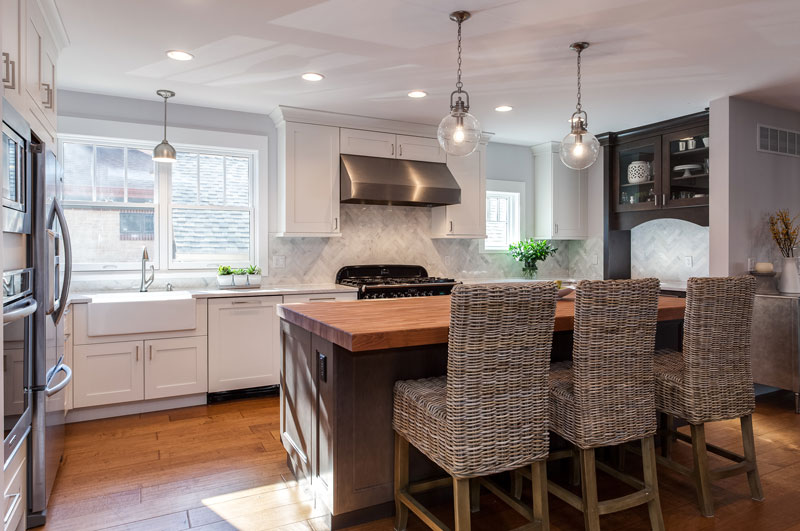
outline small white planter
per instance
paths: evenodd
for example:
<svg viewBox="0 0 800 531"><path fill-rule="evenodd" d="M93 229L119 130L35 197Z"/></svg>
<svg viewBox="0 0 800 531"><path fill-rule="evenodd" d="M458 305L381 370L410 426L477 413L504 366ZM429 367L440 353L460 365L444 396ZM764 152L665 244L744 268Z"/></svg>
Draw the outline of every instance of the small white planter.
<svg viewBox="0 0 800 531"><path fill-rule="evenodd" d="M255 288L259 288L261 284L262 279L262 275L260 274L248 274L247 277L247 282L250 287Z"/></svg>
<svg viewBox="0 0 800 531"><path fill-rule="evenodd" d="M219 287L224 288L228 288L233 286L233 275L217 275L217 283Z"/></svg>
<svg viewBox="0 0 800 531"><path fill-rule="evenodd" d="M232 275L233 277L233 285L238 288L247 286L247 276L246 274L244 275Z"/></svg>

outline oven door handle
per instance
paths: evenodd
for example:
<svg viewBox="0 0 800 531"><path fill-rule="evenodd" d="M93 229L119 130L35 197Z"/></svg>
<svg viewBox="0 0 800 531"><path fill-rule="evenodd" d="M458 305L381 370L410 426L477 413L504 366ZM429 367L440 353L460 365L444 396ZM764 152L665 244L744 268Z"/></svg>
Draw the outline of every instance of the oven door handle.
<svg viewBox="0 0 800 531"><path fill-rule="evenodd" d="M65 252L64 275L64 279L59 297L59 303L58 307L52 315L53 320L56 325L60 322L66 308L71 284L72 262L72 251L71 240L67 223L63 210L57 198L54 197L51 210L48 216L47 227L53 229L53 221L57 216L61 231L61 235L64 245Z"/></svg>
<svg viewBox="0 0 800 531"><path fill-rule="evenodd" d="M49 397L61 391L68 385L72 378L72 372L71 368L67 365L62 363L55 372L52 377L57 373L62 371L66 373L66 377L60 383L53 387L45 387L45 393L48 398Z"/></svg>
<svg viewBox="0 0 800 531"><path fill-rule="evenodd" d="M3 321L4 325L27 317L35 313L38 307L38 303L33 299L29 299L26 304L16 309L3 313Z"/></svg>

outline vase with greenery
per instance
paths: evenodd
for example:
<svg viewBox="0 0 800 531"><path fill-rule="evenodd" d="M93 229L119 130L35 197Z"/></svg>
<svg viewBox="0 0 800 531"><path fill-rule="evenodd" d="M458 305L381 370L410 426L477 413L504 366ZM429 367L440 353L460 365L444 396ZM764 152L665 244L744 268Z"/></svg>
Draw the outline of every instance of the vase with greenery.
<svg viewBox="0 0 800 531"><path fill-rule="evenodd" d="M233 269L229 266L221 265L218 267L218 271L217 278L218 286L223 287L229 287L233 285Z"/></svg>
<svg viewBox="0 0 800 531"><path fill-rule="evenodd" d="M800 227L795 224L798 216L792 217L787 210L778 210L775 215L769 216L769 225L770 231L783 256L782 263L782 269L778 284L779 291L783 293L794 294L800 293L800 273L798 269L798 260L794 255L794 248L800 244Z"/></svg>
<svg viewBox="0 0 800 531"><path fill-rule="evenodd" d="M538 271L538 263L545 260L556 253L557 248L553 247L549 241L545 240L536 240L532 238L509 245L509 250L512 257L517 261L523 263L523 273L526 277L531 279L535 278Z"/></svg>

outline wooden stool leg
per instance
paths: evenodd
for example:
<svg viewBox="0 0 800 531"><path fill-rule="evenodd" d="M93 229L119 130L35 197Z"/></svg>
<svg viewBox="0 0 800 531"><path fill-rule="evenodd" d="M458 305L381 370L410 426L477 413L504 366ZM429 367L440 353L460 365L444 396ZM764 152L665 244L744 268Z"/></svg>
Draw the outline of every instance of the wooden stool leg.
<svg viewBox="0 0 800 531"><path fill-rule="evenodd" d="M475 513L480 510L480 482L478 478L474 478L470 480L470 504L471 512Z"/></svg>
<svg viewBox="0 0 800 531"><path fill-rule="evenodd" d="M595 453L593 449L580 449L580 463L583 512L586 531L599 531L600 527L596 475Z"/></svg>
<svg viewBox="0 0 800 531"><path fill-rule="evenodd" d="M455 531L470 531L471 520L470 499L470 479L453 478L455 519Z"/></svg>
<svg viewBox="0 0 800 531"><path fill-rule="evenodd" d="M534 521L540 523L540 529L544 531L549 531L549 512L548 495L547 476L546 461L537 461L531 464L532 492L532 502Z"/></svg>
<svg viewBox="0 0 800 531"><path fill-rule="evenodd" d="M674 416L664 413L662 415L662 428L663 434L661 440L661 455L666 458L670 458L674 439L673 435L674 429Z"/></svg>
<svg viewBox="0 0 800 531"><path fill-rule="evenodd" d="M764 497L756 462L756 457L752 419L752 415L748 415L740 419L745 458L746 462L752 465L753 469L747 472L747 476L751 492L752 499L759 501L763 501Z"/></svg>
<svg viewBox="0 0 800 531"><path fill-rule="evenodd" d="M394 531L405 531L407 524L409 510L404 504L399 501L399 491L407 489L409 482L409 444L407 440L395 431L394 458L394 490L396 510L394 526Z"/></svg>
<svg viewBox="0 0 800 531"><path fill-rule="evenodd" d="M626 467L626 454L627 452L625 443L624 443L617 446L617 463L619 472L624 472Z"/></svg>
<svg viewBox="0 0 800 531"><path fill-rule="evenodd" d="M691 434L694 464L694 468L693 472L701 513L707 517L712 517L714 512L709 473L709 468L705 434L703 424L695 425L691 423Z"/></svg>
<svg viewBox="0 0 800 531"><path fill-rule="evenodd" d="M512 486L513 496L518 500L520 500L522 496L523 482L523 475L518 471L516 470L512 472Z"/></svg>
<svg viewBox="0 0 800 531"><path fill-rule="evenodd" d="M642 457L644 481L645 487L653 493L653 499L647 502L652 531L664 531L665 528L660 503L656 466L656 459L654 443L654 438L651 436L641 440Z"/></svg>
<svg viewBox="0 0 800 531"><path fill-rule="evenodd" d="M573 448L573 453L571 461L570 470L570 483L573 487L579 485L581 477L580 452L579 448Z"/></svg>

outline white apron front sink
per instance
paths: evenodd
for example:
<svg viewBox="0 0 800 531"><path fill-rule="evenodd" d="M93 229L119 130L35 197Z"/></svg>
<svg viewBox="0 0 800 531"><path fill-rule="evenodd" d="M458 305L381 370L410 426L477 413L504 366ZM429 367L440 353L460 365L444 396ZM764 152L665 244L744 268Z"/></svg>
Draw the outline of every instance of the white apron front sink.
<svg viewBox="0 0 800 531"><path fill-rule="evenodd" d="M196 329L196 301L188 291L164 292L105 293L91 296L91 301L88 305L88 336L123 335Z"/></svg>

